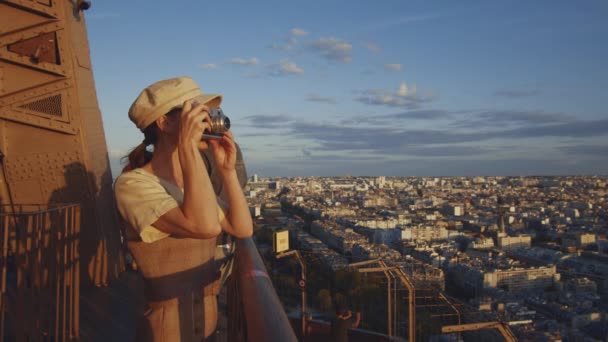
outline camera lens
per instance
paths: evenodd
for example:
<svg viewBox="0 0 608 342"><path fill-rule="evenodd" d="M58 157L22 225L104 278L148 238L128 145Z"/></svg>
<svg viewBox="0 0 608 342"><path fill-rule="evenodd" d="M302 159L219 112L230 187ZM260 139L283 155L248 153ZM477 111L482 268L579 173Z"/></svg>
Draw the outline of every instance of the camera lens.
<svg viewBox="0 0 608 342"><path fill-rule="evenodd" d="M216 134L220 134L225 132L229 130L231 126L229 118L223 114L223 111L219 108L212 108L210 114L210 132Z"/></svg>
<svg viewBox="0 0 608 342"><path fill-rule="evenodd" d="M228 117L224 117L224 126L226 130L229 130L231 126L230 119Z"/></svg>

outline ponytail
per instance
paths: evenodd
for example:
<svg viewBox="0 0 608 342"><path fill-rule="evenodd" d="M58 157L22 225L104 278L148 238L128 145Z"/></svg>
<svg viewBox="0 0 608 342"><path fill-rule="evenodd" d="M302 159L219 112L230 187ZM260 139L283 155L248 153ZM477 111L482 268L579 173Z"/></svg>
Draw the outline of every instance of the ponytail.
<svg viewBox="0 0 608 342"><path fill-rule="evenodd" d="M130 171L143 166L147 163L152 159L153 153L147 150L147 145L155 145L157 141L157 127L156 123L151 123L144 131L144 138L143 142L136 147L127 155L121 158L122 163L126 161L128 162L123 169L122 172Z"/></svg>

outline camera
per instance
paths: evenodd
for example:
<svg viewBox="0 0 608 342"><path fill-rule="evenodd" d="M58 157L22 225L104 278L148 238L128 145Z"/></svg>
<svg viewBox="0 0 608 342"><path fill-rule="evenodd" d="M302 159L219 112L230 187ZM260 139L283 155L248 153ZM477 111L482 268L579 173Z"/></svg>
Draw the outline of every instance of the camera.
<svg viewBox="0 0 608 342"><path fill-rule="evenodd" d="M231 126L230 119L223 113L222 109L218 107L219 108L211 108L209 113L210 123L210 130L203 134L203 138L214 138L216 139L221 138L223 133L229 130Z"/></svg>

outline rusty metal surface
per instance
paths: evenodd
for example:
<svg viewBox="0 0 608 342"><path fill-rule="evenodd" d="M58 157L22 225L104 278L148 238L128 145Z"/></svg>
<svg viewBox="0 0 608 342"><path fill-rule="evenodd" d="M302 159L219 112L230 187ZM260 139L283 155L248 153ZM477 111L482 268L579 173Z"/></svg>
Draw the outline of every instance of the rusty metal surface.
<svg viewBox="0 0 608 342"><path fill-rule="evenodd" d="M10 52L29 57L32 63L37 64L42 62L45 63L60 64L60 60L59 58L56 33L53 32L39 34L38 36L28 39L23 40L7 45L7 50Z"/></svg>
<svg viewBox="0 0 608 342"><path fill-rule="evenodd" d="M82 209L82 231L80 237L80 251L83 283L89 285L105 285L123 270L119 232L117 228L111 185L112 181L102 121L97 101L90 60L84 13L75 8L77 1L41 0L5 0L0 3L0 147L4 156L1 167L7 182L0 181L0 204L10 204L7 194L11 191L14 203L79 203Z"/></svg>
<svg viewBox="0 0 608 342"><path fill-rule="evenodd" d="M70 59L63 59L72 52L68 41L69 37L67 28L64 21L58 20L39 25L27 30L20 30L0 36L0 45L7 47L0 50L0 58L34 69L47 72L59 76L68 76L71 70L70 65ZM35 40L48 33L54 34L53 44L56 50L56 61L58 64L32 59L32 55L24 55L18 52L9 51L8 47L18 45L30 40ZM41 48L48 43L39 45Z"/></svg>

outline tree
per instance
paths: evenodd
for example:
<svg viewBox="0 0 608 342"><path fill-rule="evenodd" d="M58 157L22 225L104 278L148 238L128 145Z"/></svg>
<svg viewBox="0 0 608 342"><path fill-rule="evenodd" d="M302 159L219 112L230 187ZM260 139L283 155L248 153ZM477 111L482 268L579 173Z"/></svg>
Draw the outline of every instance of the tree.
<svg viewBox="0 0 608 342"><path fill-rule="evenodd" d="M361 278L361 273L354 271L342 270L338 270L334 275L334 281L333 288L334 292L340 292L349 294L356 288L360 286Z"/></svg>
<svg viewBox="0 0 608 342"><path fill-rule="evenodd" d="M321 289L317 294L317 302L319 310L320 310L325 313L329 313L331 311L332 303L332 299L330 291L327 289Z"/></svg>

